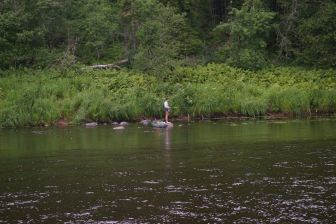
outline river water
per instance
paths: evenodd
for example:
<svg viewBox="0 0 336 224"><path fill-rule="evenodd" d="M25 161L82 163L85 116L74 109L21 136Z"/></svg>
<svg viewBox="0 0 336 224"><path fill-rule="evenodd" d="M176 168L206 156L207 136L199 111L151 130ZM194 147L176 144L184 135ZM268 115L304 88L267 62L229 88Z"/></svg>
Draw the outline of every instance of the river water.
<svg viewBox="0 0 336 224"><path fill-rule="evenodd" d="M318 120L266 121L212 121L176 124L172 129L155 129L131 123L125 130L113 130L113 126L102 126L95 128L74 127L62 129L58 128L5 130L0 130L0 223L332 223L336 222L336 121L327 119Z"/></svg>

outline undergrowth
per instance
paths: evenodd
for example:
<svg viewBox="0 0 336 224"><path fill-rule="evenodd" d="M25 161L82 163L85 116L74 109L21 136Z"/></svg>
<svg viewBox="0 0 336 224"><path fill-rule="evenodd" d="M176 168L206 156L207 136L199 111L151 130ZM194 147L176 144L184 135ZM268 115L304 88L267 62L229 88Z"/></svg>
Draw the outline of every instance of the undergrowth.
<svg viewBox="0 0 336 224"><path fill-rule="evenodd" d="M178 117L188 115L199 117L226 116L234 114L248 116L261 116L270 113L285 113L293 116L317 113L336 113L336 72L332 70L307 70L303 68L289 67L278 67L270 68L259 71L247 71L220 64L210 64L206 66L178 68L174 73L168 73L164 80L127 70L114 70L94 71L90 70L70 71L66 74L53 70L14 70L3 75L0 74L0 125L4 127L51 125L62 118L76 124L90 121L107 122L127 120L131 121L146 118L162 118L163 110L162 106L164 99L168 98L172 108L172 116Z"/></svg>

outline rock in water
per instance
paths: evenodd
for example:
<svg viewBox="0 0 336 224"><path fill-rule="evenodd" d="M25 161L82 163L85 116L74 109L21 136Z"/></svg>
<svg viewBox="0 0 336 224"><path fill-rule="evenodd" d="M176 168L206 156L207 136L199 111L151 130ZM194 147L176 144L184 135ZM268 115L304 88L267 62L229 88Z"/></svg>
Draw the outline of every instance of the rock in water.
<svg viewBox="0 0 336 224"><path fill-rule="evenodd" d="M68 126L69 124L65 119L61 119L59 120L58 120L56 124L58 125L56 126L63 128Z"/></svg>
<svg viewBox="0 0 336 224"><path fill-rule="evenodd" d="M37 134L40 135L45 133L42 131L32 131L33 134Z"/></svg>
<svg viewBox="0 0 336 224"><path fill-rule="evenodd" d="M86 123L85 126L88 127L95 127L99 124L96 122L92 122L90 123Z"/></svg>
<svg viewBox="0 0 336 224"><path fill-rule="evenodd" d="M151 121L149 120L144 120L140 121L140 125L141 124L145 126L149 125Z"/></svg>
<svg viewBox="0 0 336 224"><path fill-rule="evenodd" d="M124 130L126 128L123 126L117 126L119 127L114 127L113 130Z"/></svg>
<svg viewBox="0 0 336 224"><path fill-rule="evenodd" d="M153 121L152 124L153 127L156 128L165 128L169 125L165 122L159 121Z"/></svg>
<svg viewBox="0 0 336 224"><path fill-rule="evenodd" d="M172 124L174 123L169 122L166 123L168 128L175 126Z"/></svg>
<svg viewBox="0 0 336 224"><path fill-rule="evenodd" d="M123 126L127 126L128 124L128 122L120 122L120 125Z"/></svg>
<svg viewBox="0 0 336 224"><path fill-rule="evenodd" d="M112 122L112 125L119 125L119 123L117 122Z"/></svg>

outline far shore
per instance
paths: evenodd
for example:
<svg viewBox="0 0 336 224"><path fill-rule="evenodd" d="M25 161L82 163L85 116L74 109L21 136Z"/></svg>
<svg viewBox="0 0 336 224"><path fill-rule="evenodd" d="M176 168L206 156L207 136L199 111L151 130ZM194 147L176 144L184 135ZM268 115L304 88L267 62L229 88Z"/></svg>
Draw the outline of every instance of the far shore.
<svg viewBox="0 0 336 224"><path fill-rule="evenodd" d="M260 120L275 121L280 120L284 121L297 120L303 120L326 119L332 119L336 118L336 114L332 113L317 113L301 115L296 115L285 113L272 113L262 116L252 116L234 115L210 117L193 117L183 116L173 117L169 119L172 123L176 122L181 123L197 122L208 121L245 121ZM61 119L51 124L30 125L14 128L38 128L57 127L61 128L87 126L85 127L108 126L126 126L129 124L140 124L144 126L151 126L150 122L155 120L159 120L163 121L163 118L145 118L129 121L89 121L78 123L69 122L65 119ZM0 129L13 129L13 127L0 127ZM143 124L144 120L148 122L147 124Z"/></svg>

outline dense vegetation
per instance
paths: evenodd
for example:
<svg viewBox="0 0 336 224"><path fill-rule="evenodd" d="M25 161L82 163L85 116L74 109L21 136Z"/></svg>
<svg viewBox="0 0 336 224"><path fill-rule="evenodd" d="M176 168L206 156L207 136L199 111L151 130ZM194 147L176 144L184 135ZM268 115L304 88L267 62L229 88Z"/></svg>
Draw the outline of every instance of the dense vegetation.
<svg viewBox="0 0 336 224"><path fill-rule="evenodd" d="M269 63L278 64L287 63L323 67L336 67L336 39L335 35L336 25L336 3L332 0L271 0L211 0L207 1L199 0L91 0L1 0L0 5L0 68L4 70L9 68L28 67L38 68L55 67L66 68L76 63L90 64L101 63L111 63L117 60L127 58L130 62L128 66L144 72L160 75L162 69L169 71L182 64L189 65L212 62L223 62L237 67L257 69L263 67Z"/></svg>
<svg viewBox="0 0 336 224"><path fill-rule="evenodd" d="M210 64L206 66L176 68L175 72L166 76L166 80L162 80L156 77L125 70L119 71L102 71L82 70L74 71L63 74L57 71L50 71L25 70L18 72L7 72L5 77L1 78L0 87L0 125L5 126L19 126L52 124L61 118L76 123L91 121L108 122L126 120L137 120L143 118L160 118L162 114L162 102L167 96L172 106L172 115L180 117L188 115L195 117L201 117L237 115L257 116L275 113L284 113L288 115L309 115L319 113L335 112L336 104L336 81L335 70L308 70L300 68L278 67L255 71L247 71L220 64Z"/></svg>
<svg viewBox="0 0 336 224"><path fill-rule="evenodd" d="M0 5L0 126L18 126L51 124L60 119L65 119L74 123L89 121L137 120L143 117L160 117L162 113L162 100L168 96L173 107L172 115L178 117L189 115L194 117L236 115L254 116L281 113L288 115L308 115L316 113L336 112L336 53L336 3L332 0L317 1L281 0L208 0L66 0L1 0ZM119 61L127 62L116 66L114 70L92 70L87 65L115 63Z"/></svg>

